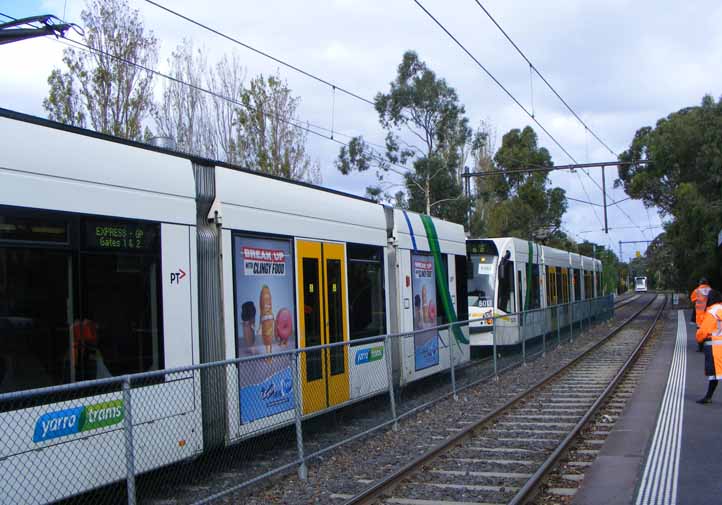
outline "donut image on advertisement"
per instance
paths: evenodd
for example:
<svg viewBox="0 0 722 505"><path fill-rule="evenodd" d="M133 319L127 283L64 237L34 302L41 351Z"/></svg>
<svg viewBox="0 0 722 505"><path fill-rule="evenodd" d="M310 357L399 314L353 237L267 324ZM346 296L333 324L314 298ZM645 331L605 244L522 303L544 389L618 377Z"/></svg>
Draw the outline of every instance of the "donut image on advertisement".
<svg viewBox="0 0 722 505"><path fill-rule="evenodd" d="M276 336L280 345L288 346L289 337L291 336L293 328L292 321L292 315L288 308L282 308L277 312L275 323Z"/></svg>
<svg viewBox="0 0 722 505"><path fill-rule="evenodd" d="M436 307L435 303L433 301L429 302L428 308L429 322L431 326L436 326L436 320L437 314Z"/></svg>

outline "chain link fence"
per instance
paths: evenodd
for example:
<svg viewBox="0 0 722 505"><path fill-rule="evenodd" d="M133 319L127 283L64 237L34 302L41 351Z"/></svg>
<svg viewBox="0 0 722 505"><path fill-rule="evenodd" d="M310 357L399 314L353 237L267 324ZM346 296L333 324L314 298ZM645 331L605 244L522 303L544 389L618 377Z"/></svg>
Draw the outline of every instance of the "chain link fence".
<svg viewBox="0 0 722 505"><path fill-rule="evenodd" d="M104 504L224 503L227 496L270 478L286 479L291 475L306 479L309 461L332 454L338 446L369 436L382 429L397 429L399 422L438 401L576 339L586 329L613 316L613 300L611 296L492 318L492 345L472 360L467 343L473 321L457 322L415 332L381 336L253 356L190 367L95 380L0 395L0 505L58 502Z"/></svg>

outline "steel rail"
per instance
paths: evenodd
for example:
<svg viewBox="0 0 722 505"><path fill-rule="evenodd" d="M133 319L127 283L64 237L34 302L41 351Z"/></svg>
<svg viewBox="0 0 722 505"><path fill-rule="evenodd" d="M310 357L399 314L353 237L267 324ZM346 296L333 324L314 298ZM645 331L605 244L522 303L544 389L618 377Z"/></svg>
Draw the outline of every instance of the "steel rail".
<svg viewBox="0 0 722 505"><path fill-rule="evenodd" d="M618 384L637 360L642 350L655 328L667 305L667 296L663 294L664 300L654 319L635 349L608 385L570 432L511 500L507 505L521 505L533 497L546 476L566 451L568 447L576 438L592 417L616 388Z"/></svg>
<svg viewBox="0 0 722 505"><path fill-rule="evenodd" d="M384 493L391 490L413 473L440 454L457 445L473 435L476 431L490 423L504 414L517 404L525 399L532 393L540 389L564 373L591 353L603 345L611 338L623 329L643 312L656 300L658 296L654 296L637 311L609 332L605 336L583 353L576 357L565 366L556 371L551 373L532 386L472 424L458 432L425 453L417 457L382 480L345 502L344 505L355 505L370 504Z"/></svg>

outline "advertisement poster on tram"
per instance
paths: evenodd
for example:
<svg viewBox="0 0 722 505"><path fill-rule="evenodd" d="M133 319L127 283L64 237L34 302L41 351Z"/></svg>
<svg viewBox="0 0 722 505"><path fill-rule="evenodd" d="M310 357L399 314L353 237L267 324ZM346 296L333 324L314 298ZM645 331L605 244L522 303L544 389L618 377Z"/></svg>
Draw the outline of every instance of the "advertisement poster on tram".
<svg viewBox="0 0 722 505"><path fill-rule="evenodd" d="M291 362L288 355L273 357L273 353L294 349L296 344L294 317L295 311L293 261L290 241L253 237L235 236L233 242L235 287L236 354L238 358L257 356L267 357L239 363L239 376L241 423L245 424L292 409L294 405Z"/></svg>
<svg viewBox="0 0 722 505"><path fill-rule="evenodd" d="M412 283L414 335L414 346L415 370L418 371L439 364L439 336L437 330L419 331L437 326L436 289L435 276L433 258L429 255L412 254Z"/></svg>

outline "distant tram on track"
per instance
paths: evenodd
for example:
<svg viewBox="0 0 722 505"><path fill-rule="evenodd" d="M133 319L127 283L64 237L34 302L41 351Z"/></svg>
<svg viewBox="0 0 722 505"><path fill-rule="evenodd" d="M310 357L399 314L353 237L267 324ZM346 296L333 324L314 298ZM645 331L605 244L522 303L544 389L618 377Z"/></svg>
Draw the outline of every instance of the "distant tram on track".
<svg viewBox="0 0 722 505"><path fill-rule="evenodd" d="M471 346L517 345L526 333L538 335L551 331L552 319L537 318L533 325L527 324L525 330L518 320L518 313L590 299L601 295L601 281L602 265L600 260L514 238L467 239L467 283L468 309ZM563 325L567 325L570 317L573 322L584 316L584 312L580 310L570 313L562 311L560 316L565 318Z"/></svg>
<svg viewBox="0 0 722 505"><path fill-rule="evenodd" d="M645 276L638 276L634 278L635 293L636 292L647 292L648 288L647 287L647 277Z"/></svg>
<svg viewBox="0 0 722 505"><path fill-rule="evenodd" d="M468 331L431 331L393 340L393 364L380 342L354 344L354 340L390 333L405 333L466 319L466 242L462 226L337 192L273 177L0 109L0 394L258 355L270 356L249 366L228 366L220 372L192 370L166 375L132 386L136 473L146 472L293 423L295 410L288 394L294 381L298 381L303 414L313 415L387 391L387 365L392 366L394 382L401 386L449 368L452 354L457 365L469 360ZM29 488L35 503L55 501L120 480L125 477L123 407L118 384L59 396L51 392L27 402L0 398L0 504L29 503ZM272 359L273 353L338 342L350 344L301 354L295 378L288 358Z"/></svg>

